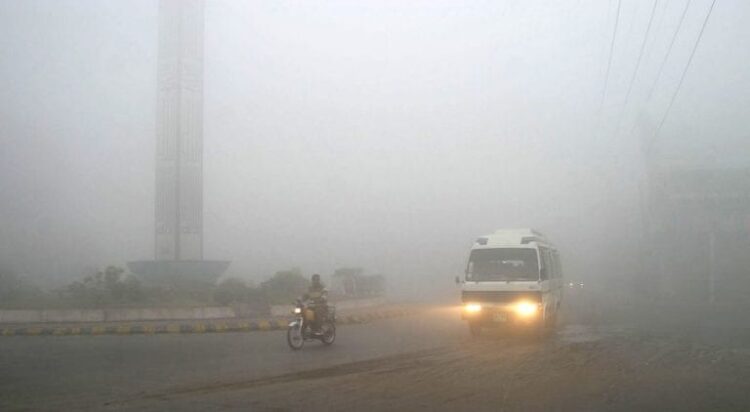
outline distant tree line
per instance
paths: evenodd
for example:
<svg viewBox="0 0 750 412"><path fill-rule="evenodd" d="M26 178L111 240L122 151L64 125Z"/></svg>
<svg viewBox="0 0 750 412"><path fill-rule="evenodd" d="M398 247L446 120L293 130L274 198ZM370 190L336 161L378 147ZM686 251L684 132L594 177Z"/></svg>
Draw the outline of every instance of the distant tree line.
<svg viewBox="0 0 750 412"><path fill-rule="evenodd" d="M12 271L0 268L0 307L7 308L41 307L76 308L87 308L127 306L202 305L245 305L258 312L267 311L271 304L288 304L305 292L310 284L309 278L296 268L276 272L273 276L257 285L251 282L236 278L227 278L217 283L197 281L188 281L167 285L154 286L146 285L135 276L116 266L109 266L104 269L53 291L44 291ZM383 295L385 282L382 275L364 275L362 268L340 268L330 277L332 285L328 285L334 298L349 298Z"/></svg>
<svg viewBox="0 0 750 412"><path fill-rule="evenodd" d="M0 266L0 305L5 306L17 304L24 302L33 302L37 301L43 297L44 293L41 289L23 277L18 275L14 270L6 266Z"/></svg>

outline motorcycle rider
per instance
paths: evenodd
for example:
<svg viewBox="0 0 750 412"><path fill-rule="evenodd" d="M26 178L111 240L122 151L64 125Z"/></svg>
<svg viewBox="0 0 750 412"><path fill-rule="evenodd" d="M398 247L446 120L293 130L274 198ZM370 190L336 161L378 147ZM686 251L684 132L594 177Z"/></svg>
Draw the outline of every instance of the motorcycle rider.
<svg viewBox="0 0 750 412"><path fill-rule="evenodd" d="M324 285L321 281L320 275L316 273L311 276L311 284L308 289L307 293L303 294L303 300L311 303L309 306L314 313L314 320L311 325L311 330L314 332L318 332L323 319L325 319L327 315L327 291Z"/></svg>

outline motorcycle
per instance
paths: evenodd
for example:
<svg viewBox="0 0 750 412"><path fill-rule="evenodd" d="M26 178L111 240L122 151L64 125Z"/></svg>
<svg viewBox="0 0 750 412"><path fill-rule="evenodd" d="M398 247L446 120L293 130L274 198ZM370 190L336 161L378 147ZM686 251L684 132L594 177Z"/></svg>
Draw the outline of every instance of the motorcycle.
<svg viewBox="0 0 750 412"><path fill-rule="evenodd" d="M324 318L317 322L315 318L316 314L315 308L315 304L307 305L299 299L295 303L293 313L296 317L288 324L287 337L287 342L291 349L296 350L301 350L306 341L319 340L326 346L333 344L336 336L335 319L335 306L328 305ZM312 329L316 322L319 326L317 330Z"/></svg>

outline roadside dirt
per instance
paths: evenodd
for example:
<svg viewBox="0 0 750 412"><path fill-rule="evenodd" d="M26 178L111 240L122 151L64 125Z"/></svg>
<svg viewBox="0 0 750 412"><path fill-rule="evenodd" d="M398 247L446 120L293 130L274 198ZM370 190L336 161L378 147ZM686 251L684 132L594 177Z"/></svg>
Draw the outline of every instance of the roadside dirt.
<svg viewBox="0 0 750 412"><path fill-rule="evenodd" d="M215 409L263 411L372 410L490 411L711 410L748 410L750 406L750 350L701 344L689 339L638 334L631 330L600 330L574 325L567 327L557 335L542 341L523 337L491 335L450 347L240 383L175 391L119 406L125 408L149 409L168 404L170 408L199 410L209 408Z"/></svg>

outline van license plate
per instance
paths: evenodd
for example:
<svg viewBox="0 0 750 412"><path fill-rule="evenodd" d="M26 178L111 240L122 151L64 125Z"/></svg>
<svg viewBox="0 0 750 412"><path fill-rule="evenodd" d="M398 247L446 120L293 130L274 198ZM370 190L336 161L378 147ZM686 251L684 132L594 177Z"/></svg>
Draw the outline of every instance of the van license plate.
<svg viewBox="0 0 750 412"><path fill-rule="evenodd" d="M507 317L506 314L502 313L495 313L493 316L493 321L496 322L505 322L507 321Z"/></svg>

